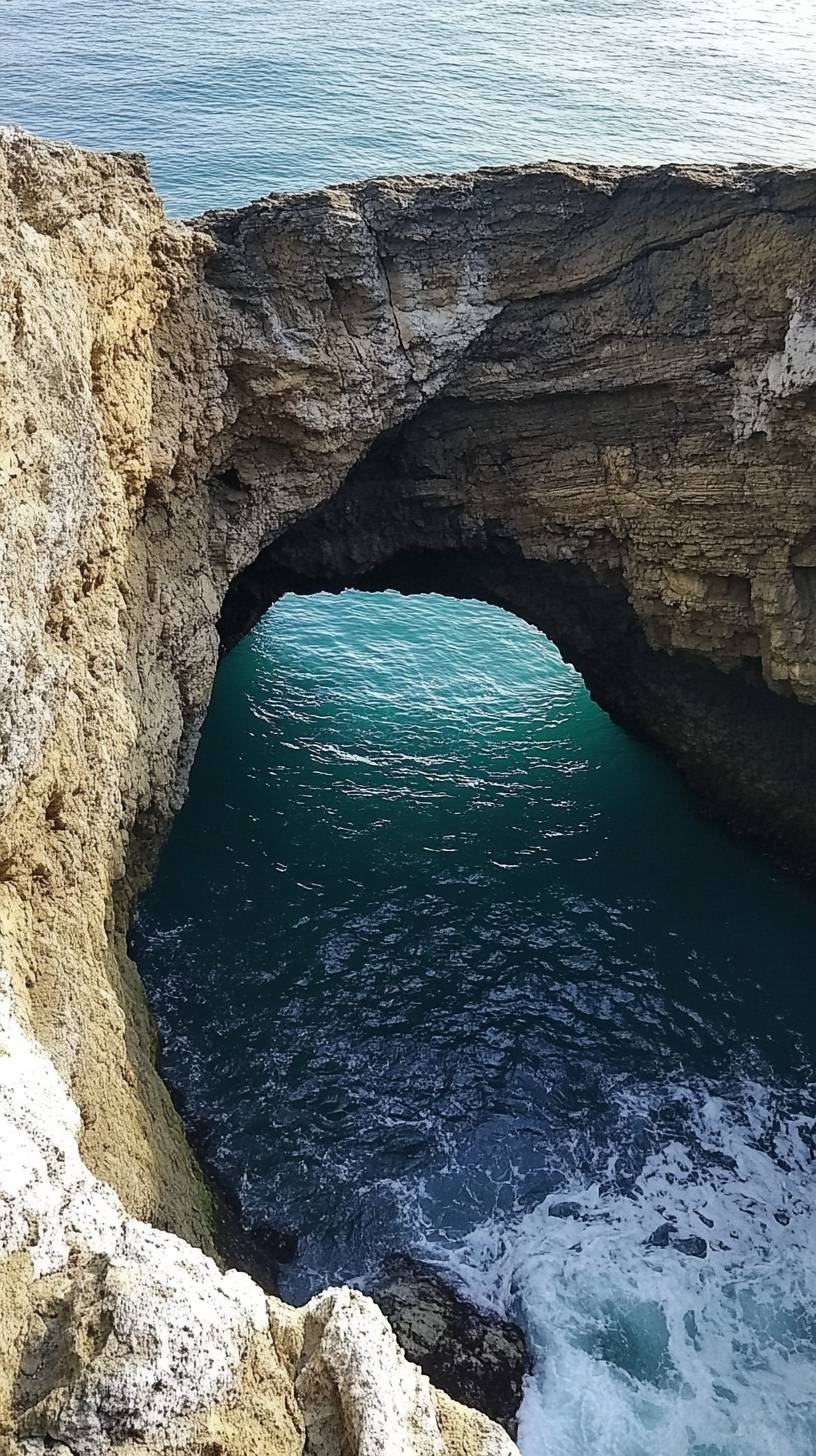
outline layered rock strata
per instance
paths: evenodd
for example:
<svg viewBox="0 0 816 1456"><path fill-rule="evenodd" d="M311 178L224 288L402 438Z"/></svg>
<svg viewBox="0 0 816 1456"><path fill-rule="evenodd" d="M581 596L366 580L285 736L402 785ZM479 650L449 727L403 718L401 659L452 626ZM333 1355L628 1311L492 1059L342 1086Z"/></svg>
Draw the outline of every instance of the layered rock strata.
<svg viewBox="0 0 816 1456"><path fill-rule="evenodd" d="M295 1313L213 1264L208 1197L154 1064L154 1030L124 941L131 911L182 796L218 658L285 589L357 584L468 593L509 606L550 633L609 711L658 742L720 812L811 872L816 868L816 413L816 177L796 170L528 167L448 178L394 179L263 201L186 226L166 220L139 157L94 155L9 132L0 139L0 909L3 1054L0 1058L0 1420L8 1449L247 1451L508 1452L509 1437L441 1396L400 1356L386 1323L362 1295L333 1291Z"/></svg>

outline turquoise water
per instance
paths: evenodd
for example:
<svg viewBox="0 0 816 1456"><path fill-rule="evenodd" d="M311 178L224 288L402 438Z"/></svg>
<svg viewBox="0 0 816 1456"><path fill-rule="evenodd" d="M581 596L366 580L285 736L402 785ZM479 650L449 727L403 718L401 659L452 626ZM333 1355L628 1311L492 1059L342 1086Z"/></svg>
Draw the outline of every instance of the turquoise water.
<svg viewBox="0 0 816 1456"><path fill-rule="evenodd" d="M383 1252L408 1246L444 1265L474 1296L523 1320L535 1358L521 1417L524 1456L811 1456L816 1446L815 1016L812 983L816 898L697 816L681 784L657 757L610 724L548 641L510 616L472 603L350 594L282 600L221 668L190 791L133 937L161 1030L164 1068L187 1102L212 1160L237 1186L247 1218L296 1228L300 1253L283 1277L293 1299L334 1278L368 1279ZM816 9L811 0L464 0L460 3L216 0L6 0L0 13L0 119L93 146L143 149L171 212L187 215L282 187L305 187L376 172L442 169L553 157L616 161L755 160L816 164Z"/></svg>
<svg viewBox="0 0 816 1456"><path fill-rule="evenodd" d="M185 807L137 923L137 956L163 1030L164 1064L251 1222L275 1221L300 1233L299 1258L284 1270L284 1292L299 1300L331 1280L365 1281L388 1251L407 1245L447 1265L477 1298L518 1314L533 1335L540 1362L524 1407L525 1452L802 1453L816 1446L816 1247L812 1182L816 1010L811 989L816 897L696 815L687 792L662 760L612 725L545 637L506 613L473 602L350 593L284 598L222 665ZM700 1259L682 1249L687 1238L705 1239ZM645 1243L669 1222L665 1248Z"/></svg>
<svg viewBox="0 0 816 1456"><path fill-rule="evenodd" d="M183 214L240 203L271 190L314 186L373 173L452 169L553 157L613 162L683 160L816 162L816 7L811 0L498 0L278 0L5 0L0 10L0 119L94 147L143 150L171 210Z"/></svg>

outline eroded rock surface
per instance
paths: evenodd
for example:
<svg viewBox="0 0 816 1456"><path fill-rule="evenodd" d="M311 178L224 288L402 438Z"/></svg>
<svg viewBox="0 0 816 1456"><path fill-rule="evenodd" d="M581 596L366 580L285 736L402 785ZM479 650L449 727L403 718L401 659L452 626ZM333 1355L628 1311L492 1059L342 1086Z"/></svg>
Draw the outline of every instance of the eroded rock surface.
<svg viewBox="0 0 816 1456"><path fill-rule="evenodd" d="M613 714L658 741L716 809L811 872L816 868L816 414L816 182L812 173L747 169L624 170L550 165L446 178L394 179L263 201L186 226L166 221L139 157L98 156L6 131L0 139L0 906L4 1054L0 1059L0 1420L9 1450L251 1452L509 1452L509 1438L440 1395L399 1354L385 1321L362 1295L333 1291L295 1313L212 1263L210 1202L155 1066L153 1026L124 941L130 914L184 790L220 647L229 645L289 586L382 585L468 593L509 606L549 632Z"/></svg>
<svg viewBox="0 0 816 1456"><path fill-rule="evenodd" d="M530 1368L523 1332L515 1323L480 1308L464 1297L432 1267L404 1254L390 1259L371 1288L371 1296L386 1315L408 1360L418 1365L435 1385L463 1404L482 1411L515 1437L518 1430L518 1413L522 1401L524 1377Z"/></svg>
<svg viewBox="0 0 816 1456"><path fill-rule="evenodd" d="M201 1249L128 1215L113 1190L90 1174L79 1153L80 1113L44 1050L18 1025L7 978L0 983L0 1352L0 1449L30 1455L57 1446L77 1456L141 1450L249 1456L253 1453L382 1456L512 1456L513 1444L487 1420L436 1393L420 1370L406 1361L386 1320L370 1300L350 1289L329 1290L298 1311L265 1296L245 1273L223 1272Z"/></svg>

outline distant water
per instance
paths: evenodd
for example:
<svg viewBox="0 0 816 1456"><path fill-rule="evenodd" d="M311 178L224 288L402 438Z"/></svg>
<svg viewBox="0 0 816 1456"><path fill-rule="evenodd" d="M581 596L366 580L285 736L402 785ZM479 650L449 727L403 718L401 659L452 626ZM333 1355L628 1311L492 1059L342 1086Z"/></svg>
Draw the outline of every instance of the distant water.
<svg viewBox="0 0 816 1456"><path fill-rule="evenodd" d="M399 0L3 0L0 4L0 118L95 147L143 150L172 212L183 214L240 203L271 190L310 187L375 173L455 169L547 158L621 162L762 160L816 165L816 4L811 0Z"/></svg>
<svg viewBox="0 0 816 1456"><path fill-rule="evenodd" d="M698 817L680 782L655 755L612 726L547 640L510 616L473 603L351 594L281 601L221 668L190 791L137 924L140 963L160 1025L165 1068L200 1123L211 1155L239 1189L247 1215L298 1228L302 1252L285 1277L293 1299L339 1277L365 1279L384 1251L407 1246L441 1263L476 1296L523 1319L537 1360L521 1413L524 1456L812 1456L816 1448L816 1003L812 992L816 897ZM5 0L0 9L0 118L92 146L144 150L170 210L178 215L371 173L445 169L555 157L635 163L686 159L816 164L816 6L809 0L421 0L305 0L274 5L256 0Z"/></svg>

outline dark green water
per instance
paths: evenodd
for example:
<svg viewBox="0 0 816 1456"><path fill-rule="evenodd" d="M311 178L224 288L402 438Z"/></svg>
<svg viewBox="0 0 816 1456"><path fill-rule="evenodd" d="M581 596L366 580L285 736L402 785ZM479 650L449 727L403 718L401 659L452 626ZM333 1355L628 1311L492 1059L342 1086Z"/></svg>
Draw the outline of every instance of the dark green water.
<svg viewBox="0 0 816 1456"><path fill-rule="evenodd" d="M138 920L139 961L161 1026L165 1070L203 1127L210 1155L240 1192L246 1216L298 1229L301 1253L286 1275L286 1292L298 1299L329 1280L365 1278L383 1252L407 1245L446 1263L476 1295L522 1315L539 1358L521 1426L525 1451L603 1452L708 1456L811 1452L816 1436L816 1249L812 1198L815 896L698 816L683 786L658 756L612 725L546 639L509 615L476 603L353 593L282 600L222 666L185 806ZM673 1240L663 1249L643 1243L668 1218ZM691 1257L674 1239L706 1238L706 1258ZM566 1198L578 1204L559 1218L548 1211Z"/></svg>

